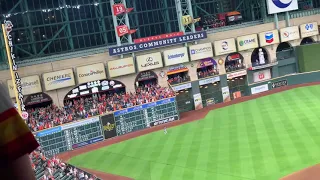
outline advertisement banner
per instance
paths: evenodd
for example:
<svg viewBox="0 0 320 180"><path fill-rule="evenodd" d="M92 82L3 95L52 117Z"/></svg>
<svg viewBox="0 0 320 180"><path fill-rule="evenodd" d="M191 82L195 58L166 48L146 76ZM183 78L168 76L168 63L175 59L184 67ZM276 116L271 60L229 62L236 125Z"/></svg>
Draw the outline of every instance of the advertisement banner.
<svg viewBox="0 0 320 180"><path fill-rule="evenodd" d="M289 27L280 29L280 34L281 42L286 42L294 40L300 39L299 27L297 26L291 26L293 27Z"/></svg>
<svg viewBox="0 0 320 180"><path fill-rule="evenodd" d="M200 93L196 94L193 95L194 100L195 110L198 110L203 108L202 98Z"/></svg>
<svg viewBox="0 0 320 180"><path fill-rule="evenodd" d="M215 77L204 79L199 81L199 84L200 86L208 84L212 84L216 82L220 81L220 76L215 76Z"/></svg>
<svg viewBox="0 0 320 180"><path fill-rule="evenodd" d="M201 59L213 57L213 51L212 44L210 43L207 43L203 44L193 45L189 47L190 57L191 61L199 60Z"/></svg>
<svg viewBox="0 0 320 180"><path fill-rule="evenodd" d="M256 94L270 90L269 89L268 84L263 84L265 85L262 85L251 88L251 92L252 96L254 94Z"/></svg>
<svg viewBox="0 0 320 180"><path fill-rule="evenodd" d="M237 51L236 46L235 39L233 38L229 38L231 39L228 39L217 41L214 42L214 47L215 55L218 56L227 54L232 53Z"/></svg>
<svg viewBox="0 0 320 180"><path fill-rule="evenodd" d="M272 82L271 87L272 89L277 88L283 87L284 86L288 86L288 82L285 78L284 80L281 80L276 82Z"/></svg>
<svg viewBox="0 0 320 180"><path fill-rule="evenodd" d="M245 50L257 48L259 46L258 41L258 39L257 34L253 34L249 35L237 37L237 43L238 51L243 51Z"/></svg>
<svg viewBox="0 0 320 180"><path fill-rule="evenodd" d="M208 98L210 99L206 99L206 106L214 105L215 103L215 99L213 98Z"/></svg>
<svg viewBox="0 0 320 180"><path fill-rule="evenodd" d="M227 79L232 79L238 77L239 77L247 75L247 70L243 70L235 72L228 74L227 75Z"/></svg>
<svg viewBox="0 0 320 180"><path fill-rule="evenodd" d="M117 136L116 127L116 126L113 114L107 114L109 115L101 116L101 123L103 127L104 138L107 139L112 138L116 136Z"/></svg>
<svg viewBox="0 0 320 180"><path fill-rule="evenodd" d="M108 61L108 71L109 75L111 78L120 76L130 74L135 73L135 70L134 61L132 57L128 57L130 58L126 58L117 60Z"/></svg>
<svg viewBox="0 0 320 180"><path fill-rule="evenodd" d="M163 34L159 35L153 36L136 39L134 39L134 43L151 42L149 41L160 40L170 38L176 37L179 36L183 36L184 34L184 32L174 32L172 33Z"/></svg>
<svg viewBox="0 0 320 180"><path fill-rule="evenodd" d="M319 35L318 23L316 22L312 22L314 23L309 23L300 25L300 28L301 38L309 37L317 35Z"/></svg>
<svg viewBox="0 0 320 180"><path fill-rule="evenodd" d="M270 30L272 31L268 31L260 33L259 32L259 37L260 47L268 46L269 45L276 44L280 43L279 33L278 30Z"/></svg>
<svg viewBox="0 0 320 180"><path fill-rule="evenodd" d="M197 68L197 69L206 67L211 66L217 66L217 65L216 61L212 58L206 58L201 60L200 60L198 65Z"/></svg>
<svg viewBox="0 0 320 180"><path fill-rule="evenodd" d="M233 93L233 98L236 99L242 97L241 91L237 91Z"/></svg>
<svg viewBox="0 0 320 180"><path fill-rule="evenodd" d="M42 92L41 82L39 76L37 75L33 75L35 76L22 77L21 79L21 83L22 93L24 96L37 93ZM12 80L7 80L7 84L10 97L13 98L15 97L14 88L14 86Z"/></svg>
<svg viewBox="0 0 320 180"><path fill-rule="evenodd" d="M106 79L106 74L105 67L103 63L97 63L99 64L94 64L86 66L78 67L77 66L76 71L78 82L78 84L82 84L85 83L92 81L104 79Z"/></svg>
<svg viewBox="0 0 320 180"><path fill-rule="evenodd" d="M258 71L253 73L253 81L255 82L259 82L264 81L270 79L271 79L271 71L270 69L266 69L264 70Z"/></svg>
<svg viewBox="0 0 320 180"><path fill-rule="evenodd" d="M267 4L268 14L272 14L284 12L295 10L299 9L298 8L298 0L267 0Z"/></svg>
<svg viewBox="0 0 320 180"><path fill-rule="evenodd" d="M89 139L91 140L84 141L80 143L74 144L72 145L72 149L76 149L79 148L92 144L105 140L104 139L103 137L96 137L98 138Z"/></svg>
<svg viewBox="0 0 320 180"><path fill-rule="evenodd" d="M169 66L183 63L188 62L189 62L189 58L188 51L187 47L183 47L181 48L180 48L169 50L163 52L164 58L165 66Z"/></svg>
<svg viewBox="0 0 320 180"><path fill-rule="evenodd" d="M181 91L179 90L190 89L192 87L191 83L187 83L185 84L174 86L171 88L176 92Z"/></svg>
<svg viewBox="0 0 320 180"><path fill-rule="evenodd" d="M136 78L136 82L139 82L152 79L156 79L158 78L157 74L150 70L148 71L144 71L139 73Z"/></svg>
<svg viewBox="0 0 320 180"><path fill-rule="evenodd" d="M171 117L170 117L163 119L152 122L149 123L150 127L158 126L159 125L164 124L175 121L175 120L179 120L179 116L173 116Z"/></svg>
<svg viewBox="0 0 320 180"><path fill-rule="evenodd" d="M222 87L223 102L227 102L231 101L230 93L229 88L227 85L226 87Z"/></svg>
<svg viewBox="0 0 320 180"><path fill-rule="evenodd" d="M138 56L136 57L137 67L139 72L144 71L155 69L163 67L163 65L162 56L160 52L156 52L156 53L149 54Z"/></svg>
<svg viewBox="0 0 320 180"><path fill-rule="evenodd" d="M40 104L45 102L49 102L51 101L52 103L52 100L50 96L44 93L37 93L35 94L34 94L27 96L24 102L26 103L23 103L27 106L35 105L36 104Z"/></svg>
<svg viewBox="0 0 320 180"><path fill-rule="evenodd" d="M203 32L190 33L190 34L174 37L170 37L166 39L158 40L147 42L142 43L125 45L121 46L111 47L109 49L109 55L112 56L124 54L147 50L154 49L166 46L170 46L189 42L196 41L207 38L207 34L204 30Z"/></svg>
<svg viewBox="0 0 320 180"><path fill-rule="evenodd" d="M44 73L42 76L44 84L45 90L48 91L49 91L62 88L73 86L75 85L75 81L74 74L72 69L67 69L65 70L57 71L48 73Z"/></svg>

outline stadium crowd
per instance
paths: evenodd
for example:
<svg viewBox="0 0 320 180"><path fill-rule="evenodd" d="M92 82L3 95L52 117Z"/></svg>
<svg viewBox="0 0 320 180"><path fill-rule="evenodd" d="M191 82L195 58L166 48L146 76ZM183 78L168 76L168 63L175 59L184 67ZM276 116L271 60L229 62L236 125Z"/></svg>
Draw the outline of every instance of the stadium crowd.
<svg viewBox="0 0 320 180"><path fill-rule="evenodd" d="M68 164L66 164L60 161L61 160L55 157L49 158L48 158L44 156L42 151L40 147L38 149L34 151L29 155L30 159L32 162L32 167L35 173L36 177L37 180L99 180L97 177L74 167Z"/></svg>
<svg viewBox="0 0 320 180"><path fill-rule="evenodd" d="M174 96L174 92L170 88L162 87L156 84L149 84L137 88L136 92L99 94L96 96L88 96L75 99L71 99L64 102L64 107L59 107L53 104L46 107L36 108L31 108L26 110L29 114L27 122L29 127L32 131L37 131L49 128L74 121L87 118L94 116L99 115L123 109L134 106L156 101Z"/></svg>

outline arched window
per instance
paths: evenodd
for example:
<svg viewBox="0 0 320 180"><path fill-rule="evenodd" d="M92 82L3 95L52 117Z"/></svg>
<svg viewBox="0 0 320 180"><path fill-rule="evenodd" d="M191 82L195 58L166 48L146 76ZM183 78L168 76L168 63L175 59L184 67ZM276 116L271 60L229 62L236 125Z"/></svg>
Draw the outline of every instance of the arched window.
<svg viewBox="0 0 320 180"><path fill-rule="evenodd" d="M291 45L287 42L283 42L279 44L276 50L276 54L278 62L280 60L281 60L289 58L293 56L294 55L294 51Z"/></svg>
<svg viewBox="0 0 320 180"><path fill-rule="evenodd" d="M310 44L314 43L314 40L312 38L308 37L304 38L303 38L300 44L301 45Z"/></svg>

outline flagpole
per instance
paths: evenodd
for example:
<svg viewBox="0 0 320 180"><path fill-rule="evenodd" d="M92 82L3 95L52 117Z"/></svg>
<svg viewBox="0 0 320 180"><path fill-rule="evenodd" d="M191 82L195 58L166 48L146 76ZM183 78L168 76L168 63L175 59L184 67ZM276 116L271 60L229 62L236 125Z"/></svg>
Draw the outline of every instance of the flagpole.
<svg viewBox="0 0 320 180"><path fill-rule="evenodd" d="M9 47L7 34L6 31L5 26L6 25L2 24L3 35L5 43L6 52L9 65L10 74L11 74L12 81L14 88L14 92L16 100L16 102L18 106L18 111L20 115L22 115L21 104L18 96L18 92L16 83L16 79L15 74L13 70L13 65L11 56L11 52Z"/></svg>

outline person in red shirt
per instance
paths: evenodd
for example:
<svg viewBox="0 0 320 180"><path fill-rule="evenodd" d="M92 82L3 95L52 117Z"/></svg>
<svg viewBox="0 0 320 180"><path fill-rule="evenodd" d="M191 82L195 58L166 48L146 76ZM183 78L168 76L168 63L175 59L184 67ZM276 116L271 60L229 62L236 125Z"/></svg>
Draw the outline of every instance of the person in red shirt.
<svg viewBox="0 0 320 180"><path fill-rule="evenodd" d="M39 145L34 136L30 131L27 125L21 117L15 108L12 103L9 95L5 88L0 84L0 169L1 179L7 180L35 180L35 175L32 169L31 162L28 155L38 147Z"/></svg>

